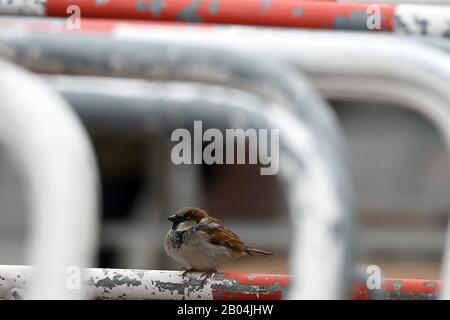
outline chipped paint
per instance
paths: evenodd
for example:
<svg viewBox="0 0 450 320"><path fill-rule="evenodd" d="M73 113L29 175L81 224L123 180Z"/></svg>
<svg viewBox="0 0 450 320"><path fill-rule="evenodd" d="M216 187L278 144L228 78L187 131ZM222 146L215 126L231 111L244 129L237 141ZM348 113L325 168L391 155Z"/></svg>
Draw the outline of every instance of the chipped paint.
<svg viewBox="0 0 450 320"><path fill-rule="evenodd" d="M178 15L177 16L177 20L181 21L198 23L203 21L203 19L197 12L197 11L199 7L202 3L204 1L200 0L192 0L191 4L184 9L180 11Z"/></svg>
<svg viewBox="0 0 450 320"><path fill-rule="evenodd" d="M388 280L388 282L392 283L394 288L394 291L400 291L403 287L403 281L399 280Z"/></svg>
<svg viewBox="0 0 450 320"><path fill-rule="evenodd" d="M347 29L356 30L367 29L367 22L370 15L366 13L367 12L361 10L361 11L358 10L351 13L350 17L346 16L336 16L334 20L333 27L337 29Z"/></svg>
<svg viewBox="0 0 450 320"><path fill-rule="evenodd" d="M424 286L431 287L433 288L437 286L437 282L435 281L425 281L423 284Z"/></svg>
<svg viewBox="0 0 450 320"><path fill-rule="evenodd" d="M296 7L295 9L294 7L293 13L292 13L294 17L298 17L302 15L304 13L304 9L301 7Z"/></svg>
<svg viewBox="0 0 450 320"><path fill-rule="evenodd" d="M448 18L450 14L450 7L446 6L422 6L410 4L403 4L398 6L397 7L394 19L395 23L394 28L394 32L402 34L412 34L424 36L437 36L448 37L450 33L450 24Z"/></svg>
<svg viewBox="0 0 450 320"><path fill-rule="evenodd" d="M117 274L112 277L114 278L107 277L97 281L94 281L93 285L96 287L102 287L112 289L115 287L123 285L127 285L128 287L133 286L138 286L142 285L142 282L136 279L133 279L127 276L124 276L120 274Z"/></svg>
<svg viewBox="0 0 450 320"><path fill-rule="evenodd" d="M206 280L200 278L201 273L193 273L183 279L179 271L108 269L85 269L83 276L84 284L88 289L88 298L95 299L178 299L182 300L229 299L281 299L286 298L290 276L285 275L273 274L215 273L210 279ZM441 285L441 281L431 280L397 279L386 279L382 290L367 290L362 280L353 298L358 299L413 300L430 300L437 299ZM25 281L30 279L29 267L19 266L0 266L0 299L23 299L23 293L26 288ZM23 279L23 283L15 282L16 279Z"/></svg>
<svg viewBox="0 0 450 320"><path fill-rule="evenodd" d="M209 13L211 13L213 15L217 14L219 11L219 1L221 0L211 0L211 2L209 8Z"/></svg>
<svg viewBox="0 0 450 320"><path fill-rule="evenodd" d="M137 1L135 7L136 5L136 9L142 12L149 11L151 12L153 16L157 18L160 17L163 11L167 6L165 0L151 0L149 4L143 1Z"/></svg>
<svg viewBox="0 0 450 320"><path fill-rule="evenodd" d="M272 4L272 0L261 0L261 8L264 9L268 9L270 8Z"/></svg>
<svg viewBox="0 0 450 320"><path fill-rule="evenodd" d="M84 17L93 18L154 20L163 21L180 21L196 23L249 25L300 28L323 28L328 29L339 28L372 31L367 28L366 23L368 4L360 3L344 3L313 1L284 1L262 0L229 0L225 1L215 0L109 0L107 4L100 6L94 5L90 1L74 0L49 0L46 12L47 16L56 17L67 17L66 9L69 4L79 6ZM396 7L392 5L378 5L381 16L381 29L385 31L391 31L393 27L393 19ZM148 14L149 10L153 14Z"/></svg>
<svg viewBox="0 0 450 320"><path fill-rule="evenodd" d="M357 299L364 299L401 300L434 300L438 299L438 295L441 287L441 282L433 280L407 279L385 279L382 289L374 290L370 290L365 286L363 281L356 287L354 298Z"/></svg>
<svg viewBox="0 0 450 320"><path fill-rule="evenodd" d="M221 292L234 292L236 297L242 295L242 294L251 295L255 294L260 295L264 295L273 293L277 293L281 292L283 297L285 297L287 288L282 286L278 281L268 286L260 285L256 285L242 284L237 280L232 280L228 279L224 281L219 283L213 283L211 286L212 289Z"/></svg>
<svg viewBox="0 0 450 320"><path fill-rule="evenodd" d="M95 4L99 6L108 4L109 0L95 0Z"/></svg>
<svg viewBox="0 0 450 320"><path fill-rule="evenodd" d="M9 0L7 1L0 1L0 14L28 15L33 16L44 16L47 3L47 0L26 0L28 1L20 0Z"/></svg>

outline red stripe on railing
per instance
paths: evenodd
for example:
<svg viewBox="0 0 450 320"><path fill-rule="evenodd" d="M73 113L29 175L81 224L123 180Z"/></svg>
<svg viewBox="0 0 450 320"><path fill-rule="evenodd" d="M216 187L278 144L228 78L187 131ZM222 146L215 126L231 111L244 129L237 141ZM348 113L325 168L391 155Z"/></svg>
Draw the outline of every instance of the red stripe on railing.
<svg viewBox="0 0 450 320"><path fill-rule="evenodd" d="M264 26L303 28L347 29L368 30L366 23L369 15L368 11L369 4L349 3L339 3L319 1L297 1L279 0L275 1L257 0L228 0L224 1L214 0L160 0L156 1L112 0L101 2L94 0L48 0L47 9L47 16L68 17L67 8L72 5L80 6L82 18L130 19L168 21L176 21ZM381 30L392 31L395 6L391 5L378 5L381 16Z"/></svg>
<svg viewBox="0 0 450 320"><path fill-rule="evenodd" d="M427 300L436 299L441 287L441 281L416 279L395 279L387 278L384 282L384 289L381 291L369 290L365 283L361 283L357 285L354 294L353 299L362 300L373 299L375 298L393 300Z"/></svg>
<svg viewBox="0 0 450 320"><path fill-rule="evenodd" d="M230 273L223 273L223 281L228 283L226 286L213 286L212 291L213 299L218 300L242 300L255 299L262 300L285 299L290 277L286 275L262 274ZM354 288L351 299L358 300L384 299L391 300L428 300L437 299L438 294L441 287L441 281L432 280L410 279L400 279L386 278L382 286L382 290L369 289L364 281L357 283Z"/></svg>

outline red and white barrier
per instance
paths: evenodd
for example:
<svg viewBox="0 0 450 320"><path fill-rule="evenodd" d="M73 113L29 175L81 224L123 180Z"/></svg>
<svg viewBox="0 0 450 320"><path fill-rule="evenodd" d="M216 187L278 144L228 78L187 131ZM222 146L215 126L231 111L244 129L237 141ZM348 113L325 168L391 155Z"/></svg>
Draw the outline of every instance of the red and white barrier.
<svg viewBox="0 0 450 320"><path fill-rule="evenodd" d="M277 300L286 298L290 278L288 275L268 274L222 273L215 273L212 278L204 281L200 277L200 273L193 273L183 279L180 271L109 269L90 268L83 271L79 283L84 287L89 299L171 299L204 300ZM381 289L368 289L364 282L358 283L354 288L352 299L364 300L371 299L379 299L400 300L404 299L427 300L437 299L441 284L440 281L411 279L385 279ZM8 266L2 265L0 269L0 299L20 299L27 286L32 280L32 268L25 266ZM68 274L68 285L73 286L72 290L77 290L77 274Z"/></svg>
<svg viewBox="0 0 450 320"><path fill-rule="evenodd" d="M450 6L401 4L339 3L331 1L303 1L281 0L274 1L254 0L229 0L225 1L213 0L161 0L155 1L113 0L106 1L84 0L50 0L45 1L17 0L16 1L0 2L0 14L11 14L25 16L67 17L72 16L74 5L80 9L81 23L91 25L85 18L93 18L129 20L137 20L143 23L168 21L173 22L213 24L229 24L276 27L327 29L341 29L365 31L381 31L405 34L432 35L450 37Z"/></svg>

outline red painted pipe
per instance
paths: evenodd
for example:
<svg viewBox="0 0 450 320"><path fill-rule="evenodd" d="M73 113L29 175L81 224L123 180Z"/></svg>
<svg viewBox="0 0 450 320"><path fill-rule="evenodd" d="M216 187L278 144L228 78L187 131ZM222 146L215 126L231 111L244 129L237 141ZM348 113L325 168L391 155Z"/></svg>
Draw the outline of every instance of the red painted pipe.
<svg viewBox="0 0 450 320"><path fill-rule="evenodd" d="M441 281L432 280L410 279L396 279L386 278L383 285L383 290L379 291L369 290L365 283L360 283L355 286L353 295L353 299L358 300L368 300L378 298L378 299L395 300L430 300L437 299L437 297L441 287Z"/></svg>
<svg viewBox="0 0 450 320"><path fill-rule="evenodd" d="M317 1L261 0L194 0L111 0L102 2L98 0L47 0L46 15L56 17L68 17L67 8L72 5L78 6L81 10L81 17L90 18L129 19L167 21L176 21L210 23L284 27L303 28L349 29L367 30L366 22L369 15L368 10L369 4L349 3L344 4L338 3ZM395 6L391 5L378 5L381 16L381 30L392 31Z"/></svg>
<svg viewBox="0 0 450 320"><path fill-rule="evenodd" d="M385 299L388 300L430 300L437 299L438 294L441 287L441 281L413 279L398 279L386 278L381 290L370 290L363 281L355 285L352 295L352 299L357 300ZM290 276L286 275L256 274L252 275L240 273L225 273L223 281L227 280L235 282L242 286L260 286L266 288L266 292L257 294L243 291L239 292L235 290L231 291L212 289L212 295L214 300L247 300L251 299L266 300L276 300L286 298L285 294L289 281Z"/></svg>
<svg viewBox="0 0 450 320"><path fill-rule="evenodd" d="M375 299L398 300L430 300L437 299L438 294L441 287L441 281L431 280L409 279L398 279L386 278L381 290L369 290L366 284L363 281L355 285L352 295L352 299L357 300L370 300ZM260 286L266 288L266 292L257 294L243 291L239 292L235 290L231 291L212 289L212 295L214 300L248 300L252 299L265 300L277 300L286 298L285 294L290 278L288 275L254 274L255 275L241 273L224 273L224 281L228 280L238 283L242 286L248 285L251 286Z"/></svg>

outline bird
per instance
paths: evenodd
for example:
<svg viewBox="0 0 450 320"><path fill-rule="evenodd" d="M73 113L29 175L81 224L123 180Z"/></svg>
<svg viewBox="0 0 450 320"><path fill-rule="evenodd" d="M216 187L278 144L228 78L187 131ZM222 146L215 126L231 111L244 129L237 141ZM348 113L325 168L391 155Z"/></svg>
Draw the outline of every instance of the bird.
<svg viewBox="0 0 450 320"><path fill-rule="evenodd" d="M187 267L181 267L182 277L193 272L203 272L200 277L206 279L210 277L221 267L241 257L249 255L258 254L265 256L269 256L274 255L270 252L247 246L241 238L223 225L221 221L208 215L206 211L202 209L193 207L186 207L179 210L167 218L172 224L171 228L164 239L164 248L168 256L173 258Z"/></svg>

